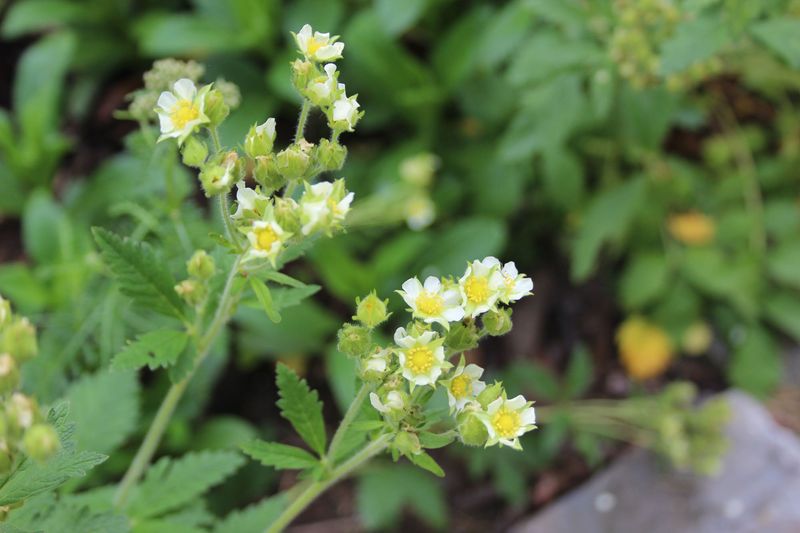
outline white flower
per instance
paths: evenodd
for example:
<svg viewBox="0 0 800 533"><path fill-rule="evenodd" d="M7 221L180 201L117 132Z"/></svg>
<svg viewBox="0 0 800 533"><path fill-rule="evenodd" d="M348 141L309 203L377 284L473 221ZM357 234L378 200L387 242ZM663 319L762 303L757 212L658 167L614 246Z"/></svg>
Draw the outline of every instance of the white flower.
<svg viewBox="0 0 800 533"><path fill-rule="evenodd" d="M204 114L205 96L211 86L206 86L198 92L196 85L189 79L183 78L175 82L172 92L168 91L162 92L157 101L157 106L155 110L159 117L161 133L159 141L169 138L177 138L179 146L194 131L197 126L209 122L208 117Z"/></svg>
<svg viewBox="0 0 800 533"><path fill-rule="evenodd" d="M459 287L462 295L465 312L465 316L473 318L488 311L493 307L500 296L500 290L504 287L503 277L499 270L499 261L493 257L488 257L481 261L476 260L469 264L464 275L459 281Z"/></svg>
<svg viewBox="0 0 800 533"><path fill-rule="evenodd" d="M270 140L274 141L276 137L276 119L270 116L263 124L255 126L255 130L258 135L266 135Z"/></svg>
<svg viewBox="0 0 800 533"><path fill-rule="evenodd" d="M432 331L426 331L416 336L408 333L402 326L395 331L394 342L399 346L398 355L403 377L410 381L412 390L414 386L433 385L440 376L443 370L453 366L445 360L445 354L443 346L443 339L437 338L436 333Z"/></svg>
<svg viewBox="0 0 800 533"><path fill-rule="evenodd" d="M320 77L310 82L308 86L309 99L316 105L326 107L338 96L339 92L344 92L345 88L344 84L338 83L336 73L336 65L332 63L328 63L323 67L327 77Z"/></svg>
<svg viewBox="0 0 800 533"><path fill-rule="evenodd" d="M33 424L36 410L36 405L32 399L20 393L14 392L11 397L6 408L12 419L22 428L28 428Z"/></svg>
<svg viewBox="0 0 800 533"><path fill-rule="evenodd" d="M371 354L366 360L363 367L365 372L374 372L378 374L384 373L387 369L392 351L386 347Z"/></svg>
<svg viewBox="0 0 800 533"><path fill-rule="evenodd" d="M423 284L415 277L405 281L402 285L402 290L397 291L411 309L414 317L422 319L426 323L436 322L449 329L449 322L458 322L464 317L464 311L461 305L461 295L456 287L448 287L435 277L429 276Z"/></svg>
<svg viewBox="0 0 800 533"><path fill-rule="evenodd" d="M329 33L313 32L312 27L306 23L298 33L293 35L300 51L307 59L318 62L331 61L341 58L345 43L337 42L338 36L331 37Z"/></svg>
<svg viewBox="0 0 800 533"><path fill-rule="evenodd" d="M260 210L259 204L263 203L265 206L268 201L267 197L254 189L248 188L244 180L240 180L237 184L237 191L236 195L237 209L231 217L238 220L250 216L257 216Z"/></svg>
<svg viewBox="0 0 800 533"><path fill-rule="evenodd" d="M284 231L276 221L272 220L255 220L246 235L251 245L247 253L247 259L266 258L274 265L284 243L291 235Z"/></svg>
<svg viewBox="0 0 800 533"><path fill-rule="evenodd" d="M452 411L460 412L469 403L475 400L478 394L486 388L486 384L479 379L483 374L484 370L479 366L474 364L464 365L463 356L462 359L449 380L443 382L447 391L449 404Z"/></svg>
<svg viewBox="0 0 800 533"><path fill-rule="evenodd" d="M352 131L360 116L359 110L360 104L356 101L357 95L347 97L345 92L343 91L340 97L333 103L332 116L332 122L335 127L339 127L348 131Z"/></svg>
<svg viewBox="0 0 800 533"><path fill-rule="evenodd" d="M352 192L346 193L344 186L344 181L340 179L333 183L329 182L322 182L312 185L306 184L306 189L300 201L300 217L302 225L301 231L305 235L310 235L314 230L322 229L328 232L342 222L348 213L354 196Z"/></svg>
<svg viewBox="0 0 800 533"><path fill-rule="evenodd" d="M509 400L503 395L492 402L488 406L486 412L483 416L483 420L489 434L487 446L499 443L520 450L519 437L525 433L535 428L536 417L532 402L527 402L522 394Z"/></svg>
<svg viewBox="0 0 800 533"><path fill-rule="evenodd" d="M408 199L406 206L406 221L410 229L417 231L429 226L435 219L436 213L434 202L425 194L417 194Z"/></svg>
<svg viewBox="0 0 800 533"><path fill-rule="evenodd" d="M370 402L376 410L384 414L389 412L402 410L405 406L405 400L402 394L399 391L394 390L387 392L385 400L382 402L378 394L374 392L370 392Z"/></svg>
<svg viewBox="0 0 800 533"><path fill-rule="evenodd" d="M499 297L500 301L507 304L518 300L525 296L532 294L533 286L533 281L524 275L519 273L513 261L507 263L502 267L501 272L504 284Z"/></svg>

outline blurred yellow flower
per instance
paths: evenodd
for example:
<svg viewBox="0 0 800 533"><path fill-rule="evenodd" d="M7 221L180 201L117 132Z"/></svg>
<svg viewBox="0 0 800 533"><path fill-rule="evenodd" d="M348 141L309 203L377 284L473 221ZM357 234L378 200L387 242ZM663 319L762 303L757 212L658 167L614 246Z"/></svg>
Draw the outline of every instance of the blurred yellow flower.
<svg viewBox="0 0 800 533"><path fill-rule="evenodd" d="M659 375L665 371L670 364L673 354L673 347L670 338L661 328L641 317L634 316L625 320L617 330L616 338L620 354L621 361L628 375L632 378L638 380L645 380Z"/></svg>
<svg viewBox="0 0 800 533"><path fill-rule="evenodd" d="M710 326L704 321L697 321L689 326L684 332L682 338L682 347L685 352L690 355L701 355L707 352L713 340L713 332Z"/></svg>
<svg viewBox="0 0 800 533"><path fill-rule="evenodd" d="M667 222L667 226L670 233L675 239L689 245L703 245L711 242L714 238L716 230L716 225L714 220L710 217L700 212L693 211L684 213L671 215Z"/></svg>

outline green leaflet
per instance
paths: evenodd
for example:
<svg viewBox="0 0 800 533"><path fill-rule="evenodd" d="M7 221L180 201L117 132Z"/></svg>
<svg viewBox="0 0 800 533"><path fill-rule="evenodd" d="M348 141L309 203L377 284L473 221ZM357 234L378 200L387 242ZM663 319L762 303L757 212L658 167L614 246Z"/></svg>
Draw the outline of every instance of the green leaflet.
<svg viewBox="0 0 800 533"><path fill-rule="evenodd" d="M133 370L148 366L152 371L157 368L172 366L186 347L188 337L185 332L166 329L149 332L139 336L136 341L130 344L121 352L114 357L112 364L113 370Z"/></svg>
<svg viewBox="0 0 800 533"><path fill-rule="evenodd" d="M275 442L268 442L260 440L256 440L240 446L244 453L266 466L272 466L278 469L305 469L316 465L320 462L308 452L300 448Z"/></svg>
<svg viewBox="0 0 800 533"><path fill-rule="evenodd" d="M93 234L104 260L118 281L121 291L143 306L163 314L183 320L185 316L185 305L174 290L176 280L157 259L151 247L147 244L125 239L105 229L94 227Z"/></svg>
<svg viewBox="0 0 800 533"><path fill-rule="evenodd" d="M326 445L326 435L322 412L322 403L318 398L318 393L308 387L306 380L302 380L287 366L283 364L278 364L277 369L276 382L279 389L280 398L277 403L283 417L289 421L297 432L310 447L321 456L324 454Z"/></svg>

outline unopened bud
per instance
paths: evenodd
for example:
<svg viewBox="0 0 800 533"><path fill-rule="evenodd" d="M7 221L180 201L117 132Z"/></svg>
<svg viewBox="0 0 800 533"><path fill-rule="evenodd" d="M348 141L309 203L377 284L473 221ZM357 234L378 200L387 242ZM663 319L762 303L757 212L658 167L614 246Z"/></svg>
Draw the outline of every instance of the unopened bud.
<svg viewBox="0 0 800 533"><path fill-rule="evenodd" d="M212 277L216 270L214 259L203 250L197 250L189 260L187 263L187 271L189 275L200 280L206 280Z"/></svg>
<svg viewBox="0 0 800 533"><path fill-rule="evenodd" d="M244 141L244 150L250 157L255 158L259 156L266 156L271 153L276 135L276 122L274 118L268 118L262 125L255 125L251 127Z"/></svg>
<svg viewBox="0 0 800 533"><path fill-rule="evenodd" d="M184 143L181 150L183 163L188 166L198 168L202 167L208 155L208 148L205 142L192 135Z"/></svg>
<svg viewBox="0 0 800 533"><path fill-rule="evenodd" d="M45 461L54 455L60 448L60 442L57 434L55 430L51 425L45 424L35 424L26 431L24 437L23 442L26 453L31 457L40 462Z"/></svg>
<svg viewBox="0 0 800 533"><path fill-rule="evenodd" d="M223 122L230 112L229 106L225 102L224 94L216 88L212 88L205 96L205 106L204 111L210 122L210 126L213 127L217 126Z"/></svg>
<svg viewBox="0 0 800 533"><path fill-rule="evenodd" d="M313 145L305 141L301 141L290 146L277 154L276 161L277 167L280 173L288 180L294 180L304 177L310 165L310 152Z"/></svg>
<svg viewBox="0 0 800 533"><path fill-rule="evenodd" d="M347 155L347 148L337 142L333 142L324 138L320 140L315 154L317 163L319 164L323 171L334 171L342 168Z"/></svg>
<svg viewBox="0 0 800 533"><path fill-rule="evenodd" d="M372 345L371 334L369 329L365 327L347 323L342 326L338 333L338 342L337 346L340 352L353 357L358 357L368 352Z"/></svg>
<svg viewBox="0 0 800 533"><path fill-rule="evenodd" d="M15 431L31 427L35 422L38 415L38 407L35 401L21 393L14 393L6 404L6 417L10 430Z"/></svg>
<svg viewBox="0 0 800 533"><path fill-rule="evenodd" d="M273 211L275 219L281 228L290 233L295 234L300 231L299 209L298 205L293 199L289 198L276 197L274 200L274 209Z"/></svg>
<svg viewBox="0 0 800 533"><path fill-rule="evenodd" d="M469 325L459 322L452 324L445 338L445 345L454 352L461 352L477 347L479 338L477 330L473 322Z"/></svg>
<svg viewBox="0 0 800 533"><path fill-rule="evenodd" d="M512 329L511 311L510 307L505 309L499 309L491 310L483 315L482 320L484 328L489 335L494 336L501 336L507 333Z"/></svg>
<svg viewBox="0 0 800 533"><path fill-rule="evenodd" d="M205 285L194 279L188 279L182 281L175 286L174 289L179 296L187 303L194 306L202 302L203 298L205 297L206 291Z"/></svg>
<svg viewBox="0 0 800 533"><path fill-rule="evenodd" d="M206 165L201 171L199 177L202 186L207 197L215 196L222 193L227 193L231 188L241 177L241 165L238 156L235 152L230 152L221 158L217 162Z"/></svg>
<svg viewBox="0 0 800 533"><path fill-rule="evenodd" d="M10 354L15 358L18 363L23 363L37 355L38 349L36 335L36 331L34 327L27 318L21 317L10 322L5 329L2 338L2 345L0 345L0 352Z"/></svg>
<svg viewBox="0 0 800 533"><path fill-rule="evenodd" d="M418 436L414 433L402 431L397 434L393 442L393 448L403 455L414 455L419 454L422 450Z"/></svg>
<svg viewBox="0 0 800 533"><path fill-rule="evenodd" d="M485 446L489 436L488 432L484 423L479 417L477 412L471 411L466 411L459 416L458 423L458 429L459 437L462 443L468 446L481 447Z"/></svg>
<svg viewBox="0 0 800 533"><path fill-rule="evenodd" d="M276 157L272 154L264 156L259 156L255 158L255 164L253 172L254 179L264 188L266 192L271 192L282 188L286 183L286 179L277 166Z"/></svg>
<svg viewBox="0 0 800 533"><path fill-rule="evenodd" d="M292 75L292 82L295 88L299 91L304 91L312 77L315 75L316 71L312 63L305 60L298 59L291 63Z"/></svg>
<svg viewBox="0 0 800 533"><path fill-rule="evenodd" d="M503 388L502 382L496 381L494 383L488 386L477 395L477 400L484 410L486 409L490 403L494 401L502 395L504 389Z"/></svg>
<svg viewBox="0 0 800 533"><path fill-rule="evenodd" d="M16 390L19 384L20 376L17 364L14 358L8 354L2 354L0 357L0 396L4 396Z"/></svg>
<svg viewBox="0 0 800 533"><path fill-rule="evenodd" d="M382 300L378 298L374 290L363 299L356 298L357 308L356 314L353 318L359 321L368 328L372 329L384 322L388 319L389 315L387 311L388 300Z"/></svg>

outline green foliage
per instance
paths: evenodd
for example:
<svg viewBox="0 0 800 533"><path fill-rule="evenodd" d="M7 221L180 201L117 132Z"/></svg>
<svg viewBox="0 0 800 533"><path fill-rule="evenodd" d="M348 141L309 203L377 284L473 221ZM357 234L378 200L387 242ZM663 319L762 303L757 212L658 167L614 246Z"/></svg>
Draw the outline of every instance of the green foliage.
<svg viewBox="0 0 800 533"><path fill-rule="evenodd" d="M277 403L283 417L290 422L299 435L318 455L322 456L325 450L327 438L322 413L322 403L318 398L317 391L310 390L305 379L301 379L287 365L279 364L276 370L276 382L279 390L280 398Z"/></svg>
<svg viewBox="0 0 800 533"><path fill-rule="evenodd" d="M115 356L111 364L113 370L135 370L148 366L151 370L173 366L185 349L188 339L187 333L181 331L162 329L148 332L139 336L136 341L131 343Z"/></svg>
<svg viewBox="0 0 800 533"><path fill-rule="evenodd" d="M273 497L267 498L260 502L252 505L244 509L231 513L218 523L214 529L214 533L262 533L265 525L273 522L285 507L288 499L286 494L282 493Z"/></svg>
<svg viewBox="0 0 800 533"><path fill-rule="evenodd" d="M135 242L129 239L125 239L103 228L94 228L93 233L104 260L118 281L121 291L143 306L157 312L180 319L184 318L184 305L174 290L176 283L172 276L157 259L151 247L143 242Z"/></svg>
<svg viewBox="0 0 800 533"><path fill-rule="evenodd" d="M242 449L244 453L266 466L271 466L277 469L305 469L315 466L319 461L312 455L308 452L300 448L283 444L272 442L267 442L258 440L242 445Z"/></svg>

